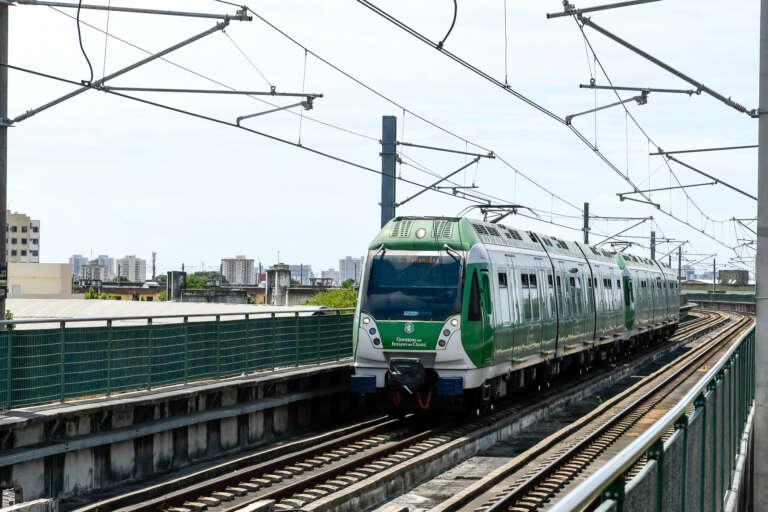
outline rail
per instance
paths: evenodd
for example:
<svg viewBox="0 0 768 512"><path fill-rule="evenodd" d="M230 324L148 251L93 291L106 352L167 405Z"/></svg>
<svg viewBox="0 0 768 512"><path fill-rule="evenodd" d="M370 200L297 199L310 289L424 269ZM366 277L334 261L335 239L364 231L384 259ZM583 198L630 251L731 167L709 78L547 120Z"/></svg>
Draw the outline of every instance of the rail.
<svg viewBox="0 0 768 512"><path fill-rule="evenodd" d="M231 377L252 372L337 360L351 355L352 316L349 308L335 309L301 309L286 311L265 311L101 317L7 320L0 322L5 328L0 333L0 409L86 397L107 395L199 380ZM21 325L34 325L57 323L59 328L17 328ZM70 325L83 322L106 322L103 326ZM178 323L160 323L161 320L179 319ZM119 323L137 320L144 323L129 325ZM189 321L209 316L210 321ZM243 317L224 321L221 317Z"/></svg>
<svg viewBox="0 0 768 512"><path fill-rule="evenodd" d="M629 445L550 508L550 512L570 512L582 510L597 500L602 500L610 510L636 510L627 504L642 500L647 505L650 500L657 500L657 509L696 510L720 510L715 505L716 499L723 499L731 488L733 471L754 396L755 368L754 361L755 329L754 324L738 338L727 352L674 407ZM648 461L646 467L631 481L625 483L625 474L645 455ZM664 442L663 437L672 427L675 433ZM693 414L685 414L693 404Z"/></svg>

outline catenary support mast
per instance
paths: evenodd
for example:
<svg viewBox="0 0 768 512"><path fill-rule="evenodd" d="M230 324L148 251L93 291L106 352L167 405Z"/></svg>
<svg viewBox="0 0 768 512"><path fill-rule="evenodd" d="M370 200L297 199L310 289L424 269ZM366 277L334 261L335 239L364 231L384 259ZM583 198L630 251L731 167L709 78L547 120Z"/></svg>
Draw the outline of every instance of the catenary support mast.
<svg viewBox="0 0 768 512"><path fill-rule="evenodd" d="M8 68L0 65L0 227L7 225L7 162L8 108ZM0 235L0 317L4 319L6 311L7 279L7 244L5 235ZM0 62L8 64L9 30L9 8L7 4L0 3Z"/></svg>
<svg viewBox="0 0 768 512"><path fill-rule="evenodd" d="M584 241L584 245L589 245L589 202L584 203L583 211L584 225L583 223Z"/></svg>
<svg viewBox="0 0 768 512"><path fill-rule="evenodd" d="M382 116L382 138L381 142L382 148L381 152L382 166L381 211L381 228L395 216L396 186L396 116Z"/></svg>
<svg viewBox="0 0 768 512"><path fill-rule="evenodd" d="M758 108L759 122L758 147L758 197L757 220L756 304L757 317L756 322L756 374L755 427L753 483L753 510L768 510L768 459L764 456L768 451L768 372L764 370L768 367L768 113L768 46L768 0L761 0L760 31L759 104Z"/></svg>

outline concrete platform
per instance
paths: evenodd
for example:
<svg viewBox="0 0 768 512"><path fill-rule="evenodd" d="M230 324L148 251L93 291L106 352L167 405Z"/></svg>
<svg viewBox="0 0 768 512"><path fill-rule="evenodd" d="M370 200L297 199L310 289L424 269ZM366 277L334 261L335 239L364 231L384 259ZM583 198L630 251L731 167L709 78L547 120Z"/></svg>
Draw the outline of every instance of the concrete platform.
<svg viewBox="0 0 768 512"><path fill-rule="evenodd" d="M78 498L122 484L147 480L160 473L168 473L204 460L258 446L290 434L347 417L351 411L348 383L352 368L350 359L334 362L265 372L215 381L204 381L106 397L14 409L0 413L0 488L17 488L25 501L41 498Z"/></svg>

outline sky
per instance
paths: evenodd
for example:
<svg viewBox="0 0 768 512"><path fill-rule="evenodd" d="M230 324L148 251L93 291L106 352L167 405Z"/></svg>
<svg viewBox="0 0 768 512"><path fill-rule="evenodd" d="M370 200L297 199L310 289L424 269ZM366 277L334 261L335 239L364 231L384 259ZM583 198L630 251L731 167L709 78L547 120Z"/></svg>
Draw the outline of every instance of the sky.
<svg viewBox="0 0 768 512"><path fill-rule="evenodd" d="M159 272L184 267L189 271L218 268L220 259L244 253L267 266L277 262L312 264L314 271L338 266L339 257L362 255L380 228L380 158L381 116L396 115L399 141L469 152L492 151L502 158L484 159L452 178L460 186L478 186L470 193L490 195L493 202L520 204L528 208L502 222L571 240L581 240L581 204L589 202L592 216L654 218L625 233L638 245L627 251L648 257L648 235L683 241L691 262L715 253L723 265L736 255L755 256L751 248L730 249L752 234L729 219L756 217L756 202L719 185L656 193L651 199L690 227L652 206L617 198L633 188L564 126L409 35L354 0L305 1L265 0L250 5L260 16L320 56L393 101L388 102L305 51L258 18L248 22L232 21L226 28L107 83L123 87L235 89L323 94L309 111L293 108L243 121L244 126L287 142L97 91L89 91L18 123L9 130L8 207L41 220L41 262L65 262L73 254L151 257L157 251ZM617 101L614 92L579 89L581 83L607 84L573 18L546 19L545 13L563 10L560 2L458 1L457 19L445 48L561 117ZM591 20L750 109L758 105L759 2L664 1L591 14ZM756 144L758 122L706 95L651 93L645 106L633 103L574 118L573 125L642 190L710 181L649 151ZM81 14L82 41L96 80L146 57L140 49L159 51L215 26L216 20L85 10ZM19 5L10 8L10 64L76 81L89 80L90 72L79 46L75 10ZM614 85L690 89L688 84L587 27L583 31ZM241 116L274 108L248 96L139 92L133 96L229 122ZM680 159L756 196L756 149L679 155ZM376 4L435 42L444 37L453 17L453 1L379 0ZM400 146L399 177L425 186L466 164L465 155ZM72 85L11 70L9 74L9 116L14 117L73 90ZM467 199L429 191L398 209L398 215L480 215ZM210 0L113 1L111 5L232 14L237 8ZM639 221L592 219L591 242L595 243ZM421 189L400 180L396 188L399 202ZM316 154L314 149L369 168L363 169ZM289 105L298 99L269 97L275 105ZM673 249L678 243L658 245L657 255Z"/></svg>

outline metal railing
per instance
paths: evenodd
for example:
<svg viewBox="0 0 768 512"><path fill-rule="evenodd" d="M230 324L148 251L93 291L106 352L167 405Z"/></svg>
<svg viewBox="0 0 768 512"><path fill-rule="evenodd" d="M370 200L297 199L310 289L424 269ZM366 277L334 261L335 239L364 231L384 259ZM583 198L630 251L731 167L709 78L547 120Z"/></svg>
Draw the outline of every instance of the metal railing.
<svg viewBox="0 0 768 512"><path fill-rule="evenodd" d="M602 502L599 510L626 512L637 510L722 510L723 500L731 489L733 473L740 452L742 436L747 423L755 392L755 325L743 333L727 352L674 407L648 429L553 506L550 512L571 512L581 510L597 500ZM645 466L633 479L626 483L626 472L644 456L647 460ZM664 441L665 435L671 428L674 433Z"/></svg>
<svg viewBox="0 0 768 512"><path fill-rule="evenodd" d="M755 303L755 295L752 293L747 294L731 293L697 293L689 292L687 295L689 301L695 302L700 301L731 302Z"/></svg>
<svg viewBox="0 0 768 512"><path fill-rule="evenodd" d="M337 360L352 355L352 321L351 308L336 309L305 309L285 311L104 317L10 320L0 322L5 328L0 334L0 409L85 397L107 395L199 380L235 376L255 371ZM57 323L58 328L18 328L24 326ZM85 322L105 322L102 326L77 326ZM204 317L210 317L212 321L193 321ZM223 321L221 317L240 317ZM178 322L159 322L174 319Z"/></svg>

